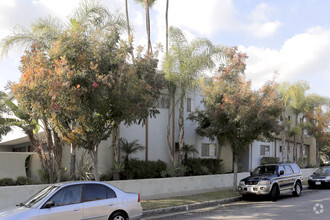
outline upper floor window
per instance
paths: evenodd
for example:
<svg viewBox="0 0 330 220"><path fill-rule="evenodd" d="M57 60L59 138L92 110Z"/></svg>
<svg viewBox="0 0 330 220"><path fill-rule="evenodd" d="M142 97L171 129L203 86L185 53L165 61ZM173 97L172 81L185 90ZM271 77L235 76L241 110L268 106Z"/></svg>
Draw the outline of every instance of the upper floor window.
<svg viewBox="0 0 330 220"><path fill-rule="evenodd" d="M203 143L202 146L201 156L204 157L212 157L216 156L216 144L209 143L205 144L207 143Z"/></svg>
<svg viewBox="0 0 330 220"><path fill-rule="evenodd" d="M187 98L187 112L191 112L192 111L191 104L191 98Z"/></svg>
<svg viewBox="0 0 330 220"><path fill-rule="evenodd" d="M162 94L159 98L156 103L156 108L169 108L169 96L166 94Z"/></svg>
<svg viewBox="0 0 330 220"><path fill-rule="evenodd" d="M260 155L263 156L269 156L270 154L270 146L268 145L260 145Z"/></svg>

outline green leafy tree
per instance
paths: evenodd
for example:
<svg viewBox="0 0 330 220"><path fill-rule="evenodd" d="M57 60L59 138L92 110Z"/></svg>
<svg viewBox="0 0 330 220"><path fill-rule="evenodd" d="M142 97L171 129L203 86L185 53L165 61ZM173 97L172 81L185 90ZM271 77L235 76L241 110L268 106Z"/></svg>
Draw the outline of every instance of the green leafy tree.
<svg viewBox="0 0 330 220"><path fill-rule="evenodd" d="M59 64L57 70L63 81L50 93L54 104L57 108L53 118L62 137L68 142L87 149L91 156L94 164L94 177L98 180L98 146L101 141L108 139L113 132L122 122L127 125L144 122L145 118L159 113L154 106L162 88L163 76L156 71L157 61L151 58L138 56L133 64L128 63L129 47L126 43L120 40L120 31L124 27L118 18L112 16L105 9L96 15L94 10L91 15L78 13L71 19L72 28L63 34L55 43L50 53L51 58ZM114 149L115 161L119 161L119 149Z"/></svg>
<svg viewBox="0 0 330 220"><path fill-rule="evenodd" d="M0 142L2 138L2 136L4 136L9 132L11 131L11 127L9 126L8 125L8 121L5 117L4 119L4 114L7 114L8 112L7 106L6 106L4 102L4 98L6 98L6 94L5 93L0 91Z"/></svg>
<svg viewBox="0 0 330 220"><path fill-rule="evenodd" d="M187 161L188 157L188 155L191 155L189 154L195 155L199 153L197 149L196 149L194 145L192 145L184 144L183 150L184 156L184 161Z"/></svg>
<svg viewBox="0 0 330 220"><path fill-rule="evenodd" d="M19 104L19 109L29 115L19 118L25 118L30 122L26 124L31 126L31 122L35 122L33 127L37 128L37 124L41 124L45 134L46 146L48 154L45 153L40 140L36 139L34 134L28 134L31 144L39 150L44 162L42 164L44 169L46 169L51 181L55 178L51 176L56 172L56 181L60 181L62 154L62 142L58 134L55 130L54 124L51 123L50 118L52 117L50 109L52 105L49 95L50 87L55 86L51 83L53 82L52 73L49 61L45 53L39 50L34 46L32 46L31 51L26 51L26 55L21 58L21 67L22 75L20 81L12 85L12 90L15 98ZM33 130L30 126L22 129L29 133ZM52 169L52 165L55 161L55 170Z"/></svg>
<svg viewBox="0 0 330 220"><path fill-rule="evenodd" d="M165 76L171 85L170 93L174 91L175 88L178 88L180 94L178 99L179 107L179 117L178 121L179 127L179 164L181 163L183 158L184 134L184 101L187 93L197 87L199 79L205 70L214 67L214 61L213 59L216 54L221 54L221 48L214 47L210 41L206 39L196 39L191 42L188 41L181 30L170 26L170 36L171 46L163 64L163 68L166 75ZM174 157L173 147L172 149L169 144L169 150L172 160Z"/></svg>
<svg viewBox="0 0 330 220"><path fill-rule="evenodd" d="M236 191L237 183L237 170L238 155L245 150L247 146L257 139L266 138L271 138L275 132L279 131L278 118L282 110L282 104L279 100L278 94L275 89L277 84L273 81L266 83L260 90L256 91L251 90L251 82L246 80L244 75L246 55L238 52L236 48L232 48L227 51L227 59L226 63L213 78L204 83L203 89L205 110L195 112L189 116L190 119L199 122L196 131L199 135L208 137L212 139L217 138L220 147L225 142L230 143L233 155L233 159L234 177L233 186Z"/></svg>

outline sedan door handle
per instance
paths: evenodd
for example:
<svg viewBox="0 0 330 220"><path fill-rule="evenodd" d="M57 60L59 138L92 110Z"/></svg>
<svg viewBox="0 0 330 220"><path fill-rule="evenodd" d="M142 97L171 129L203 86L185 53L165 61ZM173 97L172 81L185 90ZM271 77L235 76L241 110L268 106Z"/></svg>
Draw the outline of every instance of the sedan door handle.
<svg viewBox="0 0 330 220"><path fill-rule="evenodd" d="M114 204L110 204L107 206L111 206L109 207L116 205Z"/></svg>
<svg viewBox="0 0 330 220"><path fill-rule="evenodd" d="M80 209L75 209L72 211L76 212L81 210Z"/></svg>

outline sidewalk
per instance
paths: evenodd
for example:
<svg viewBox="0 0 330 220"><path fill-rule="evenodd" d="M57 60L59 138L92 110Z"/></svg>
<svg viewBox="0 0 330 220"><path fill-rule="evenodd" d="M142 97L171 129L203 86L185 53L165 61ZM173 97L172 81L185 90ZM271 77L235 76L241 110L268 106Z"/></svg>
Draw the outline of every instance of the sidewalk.
<svg viewBox="0 0 330 220"><path fill-rule="evenodd" d="M170 215L172 216L189 211L209 207L213 207L225 204L233 203L241 200L241 196L232 196L230 197L217 200L207 199L206 197L205 201L196 203L192 203L183 205L175 206L163 208L152 209L144 211L143 212L142 218L143 220L154 219L165 219L169 217ZM310 191L307 186L303 185L303 190L306 191ZM177 198L181 198L183 197L179 197ZM175 200L175 198L172 199Z"/></svg>

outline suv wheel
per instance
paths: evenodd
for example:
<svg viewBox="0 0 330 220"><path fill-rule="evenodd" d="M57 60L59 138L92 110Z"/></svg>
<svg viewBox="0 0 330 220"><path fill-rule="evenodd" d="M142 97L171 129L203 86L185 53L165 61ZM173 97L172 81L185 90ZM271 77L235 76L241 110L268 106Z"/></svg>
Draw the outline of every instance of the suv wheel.
<svg viewBox="0 0 330 220"><path fill-rule="evenodd" d="M293 193L292 191L293 196L299 197L301 193L302 189L301 183L299 182L298 181L295 185Z"/></svg>
<svg viewBox="0 0 330 220"><path fill-rule="evenodd" d="M278 199L279 195L279 190L277 186L278 185L273 185L269 195L270 195L270 198L274 201L276 201Z"/></svg>

